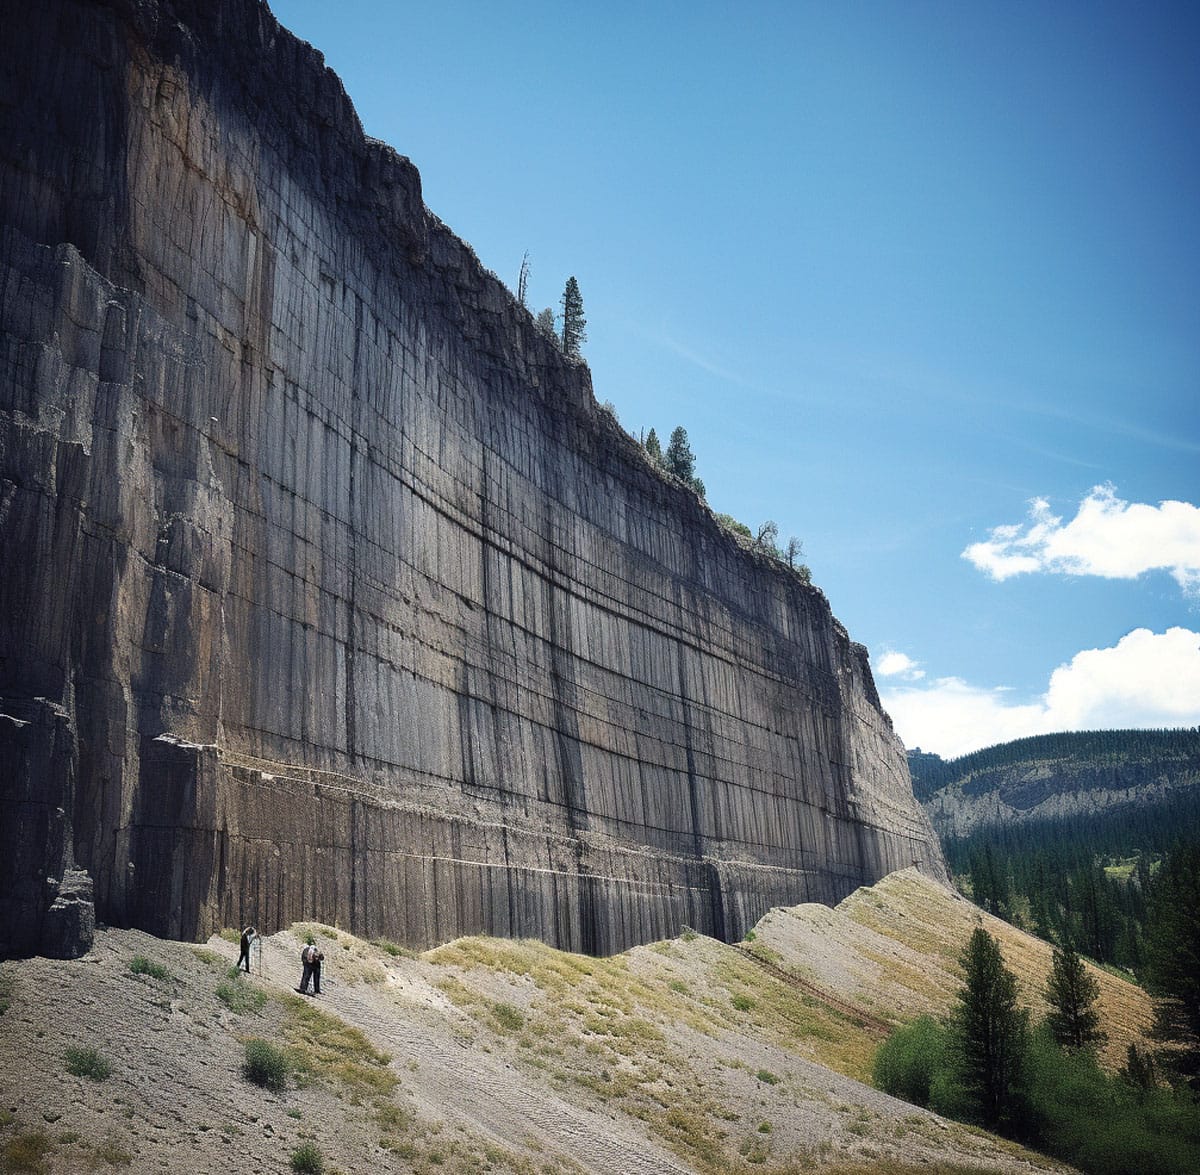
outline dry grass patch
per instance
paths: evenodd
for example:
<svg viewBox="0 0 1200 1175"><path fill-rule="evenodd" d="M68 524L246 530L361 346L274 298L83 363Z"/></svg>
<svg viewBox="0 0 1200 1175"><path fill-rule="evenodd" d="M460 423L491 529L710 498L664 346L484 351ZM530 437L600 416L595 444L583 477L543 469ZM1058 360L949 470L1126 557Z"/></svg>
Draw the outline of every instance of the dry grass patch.
<svg viewBox="0 0 1200 1175"><path fill-rule="evenodd" d="M1042 992L1050 969L1053 948L1040 939L986 913L912 870L903 870L848 896L834 912L906 947L922 952L928 964L925 987L932 998L929 1011L936 1016L947 1014L962 983L958 958L973 929L980 924L1000 942L1006 965L1018 976L1022 998L1037 1019L1046 1013ZM1100 1013L1110 1040L1101 1053L1102 1063L1112 1071L1124 1064L1128 1044L1144 1042L1153 1018L1147 994L1133 983L1088 964L1100 987ZM899 1006L907 1005L913 979L909 969L898 970L889 961L875 988L881 1006L893 997ZM846 948L867 955L858 945Z"/></svg>
<svg viewBox="0 0 1200 1175"><path fill-rule="evenodd" d="M295 1068L301 1074L311 1079L330 1078L340 1084L353 1096L390 1096L399 1082L390 1067L390 1057L378 1050L360 1030L317 1008L308 1000L290 994L282 997L285 1014L282 1030Z"/></svg>
<svg viewBox="0 0 1200 1175"><path fill-rule="evenodd" d="M778 1044L856 1080L869 1081L873 1056L879 1037L863 1022L805 992L798 990L739 954L732 953L716 970L715 975L730 991L730 1021L749 1020L752 1027L765 1032ZM738 1008L745 1009L740 1016L733 1013Z"/></svg>

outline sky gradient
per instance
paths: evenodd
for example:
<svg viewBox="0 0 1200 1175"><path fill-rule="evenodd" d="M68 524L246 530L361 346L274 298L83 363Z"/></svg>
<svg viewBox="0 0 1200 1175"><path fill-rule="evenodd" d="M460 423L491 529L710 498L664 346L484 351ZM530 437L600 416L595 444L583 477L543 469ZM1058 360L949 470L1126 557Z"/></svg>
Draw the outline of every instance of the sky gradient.
<svg viewBox="0 0 1200 1175"><path fill-rule="evenodd" d="M364 0L273 0L280 22L326 53L367 129L418 165L427 204L514 289L524 251L530 251L530 307L557 306L567 276L577 276L584 298L593 386L629 430L687 428L711 507L754 525L769 517L802 540L815 579L854 638L868 646L885 705L905 743L949 756L1042 730L1200 724L1200 5L1077 3L613 3L584 6L466 2L420 8Z"/></svg>

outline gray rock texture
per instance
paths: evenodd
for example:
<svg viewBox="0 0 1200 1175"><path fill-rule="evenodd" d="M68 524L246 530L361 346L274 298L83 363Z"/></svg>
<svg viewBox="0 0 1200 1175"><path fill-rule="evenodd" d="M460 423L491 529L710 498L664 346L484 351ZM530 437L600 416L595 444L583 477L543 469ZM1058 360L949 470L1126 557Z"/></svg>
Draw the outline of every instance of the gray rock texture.
<svg viewBox="0 0 1200 1175"><path fill-rule="evenodd" d="M252 921L267 932L304 916L421 945L476 931L542 937L560 946L602 954L691 927L735 939L773 905L827 901L913 861L941 876L941 852L911 792L903 751L878 703L864 650L850 642L820 592L738 547L690 492L650 469L637 445L595 404L586 367L563 358L499 281L424 207L417 170L386 146L366 138L338 79L257 0L48 0L6 5L0 49L0 808L0 952L21 953L62 937L61 880L76 864L90 873L100 918L182 938Z"/></svg>

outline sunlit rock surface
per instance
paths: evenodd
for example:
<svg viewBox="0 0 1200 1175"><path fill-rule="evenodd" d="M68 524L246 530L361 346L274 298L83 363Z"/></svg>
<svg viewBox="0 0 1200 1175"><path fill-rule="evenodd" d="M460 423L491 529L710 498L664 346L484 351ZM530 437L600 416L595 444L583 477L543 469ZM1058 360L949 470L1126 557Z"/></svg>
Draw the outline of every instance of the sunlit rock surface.
<svg viewBox="0 0 1200 1175"><path fill-rule="evenodd" d="M75 865L92 875L98 918L184 938L251 921L268 930L306 916L421 945L476 931L541 937L566 948L605 953L691 927L733 939L774 905L834 900L898 867L944 868L928 823L912 798L903 751L878 703L864 651L850 642L820 592L738 548L690 493L651 470L634 442L595 406L586 367L566 361L471 250L424 208L416 169L386 146L366 138L337 78L255 0L48 0L13 8L0 41L0 814L0 952L31 951L63 932L48 911Z"/></svg>

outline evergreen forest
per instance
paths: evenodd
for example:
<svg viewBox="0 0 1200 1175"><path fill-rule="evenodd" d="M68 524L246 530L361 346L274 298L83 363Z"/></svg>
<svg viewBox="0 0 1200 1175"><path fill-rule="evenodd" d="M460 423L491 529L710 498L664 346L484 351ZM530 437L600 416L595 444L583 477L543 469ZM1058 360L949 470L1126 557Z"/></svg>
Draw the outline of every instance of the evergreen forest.
<svg viewBox="0 0 1200 1175"><path fill-rule="evenodd" d="M1059 945L1072 941L1093 960L1138 972L1144 966L1149 884L1167 851L1177 844L1200 844L1200 729L1171 731L1104 731L1036 736L990 748L950 761L918 751L909 754L914 790L923 800L942 788L959 786L968 796L1031 786L1023 780L1036 775L1039 792L1119 785L1130 787L1195 776L1198 784L1158 790L1136 802L1066 817L990 825L961 837L943 837L943 850L956 883L986 910Z"/></svg>

